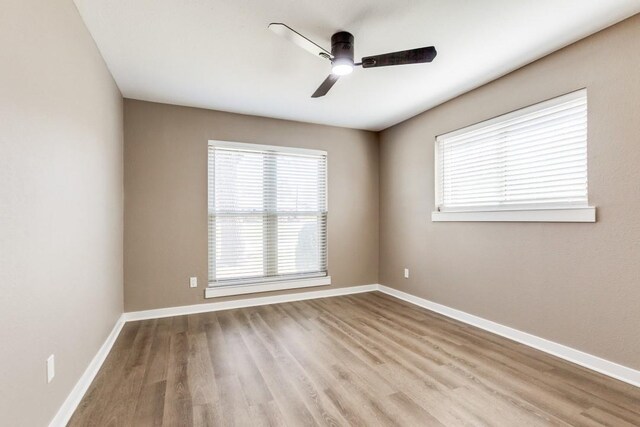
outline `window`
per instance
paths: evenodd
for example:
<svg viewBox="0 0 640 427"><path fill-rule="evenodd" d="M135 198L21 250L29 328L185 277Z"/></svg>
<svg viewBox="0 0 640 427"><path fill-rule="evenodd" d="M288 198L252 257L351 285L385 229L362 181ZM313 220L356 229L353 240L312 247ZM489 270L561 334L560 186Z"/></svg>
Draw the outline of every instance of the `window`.
<svg viewBox="0 0 640 427"><path fill-rule="evenodd" d="M208 297L280 289L331 284L327 274L327 155L322 151L216 141L210 141L208 154L209 280Z"/></svg>
<svg viewBox="0 0 640 427"><path fill-rule="evenodd" d="M436 210L432 215L432 221L518 221L595 222L595 209L588 206L587 137L587 91L581 90L509 114L437 137L435 158Z"/></svg>

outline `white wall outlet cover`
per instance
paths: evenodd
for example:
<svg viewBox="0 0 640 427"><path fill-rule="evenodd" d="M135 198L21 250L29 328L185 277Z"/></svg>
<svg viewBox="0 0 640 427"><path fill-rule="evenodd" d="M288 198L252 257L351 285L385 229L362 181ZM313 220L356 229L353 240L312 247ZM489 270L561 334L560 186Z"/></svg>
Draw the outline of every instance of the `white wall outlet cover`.
<svg viewBox="0 0 640 427"><path fill-rule="evenodd" d="M55 361L54 356L52 353L47 359L47 382L50 383L53 379L55 375Z"/></svg>
<svg viewBox="0 0 640 427"><path fill-rule="evenodd" d="M404 270L404 278L407 279L409 278L409 270L410 269L406 268Z"/></svg>
<svg viewBox="0 0 640 427"><path fill-rule="evenodd" d="M190 281L189 281L191 289L192 288L196 288L197 286L197 277L190 277Z"/></svg>

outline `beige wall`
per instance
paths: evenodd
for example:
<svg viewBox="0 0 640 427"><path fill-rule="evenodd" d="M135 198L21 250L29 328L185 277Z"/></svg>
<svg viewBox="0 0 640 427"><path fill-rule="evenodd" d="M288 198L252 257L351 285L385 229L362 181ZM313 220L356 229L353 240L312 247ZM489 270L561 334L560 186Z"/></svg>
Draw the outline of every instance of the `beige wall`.
<svg viewBox="0 0 640 427"><path fill-rule="evenodd" d="M204 299L207 273L207 144L210 139L321 149L328 151L329 241L329 272L332 277L332 287L338 287L378 283L378 142L376 133L332 127L130 100L125 101L125 312L224 300L220 298ZM199 288L191 289L188 285L190 275L199 277Z"/></svg>
<svg viewBox="0 0 640 427"><path fill-rule="evenodd" d="M381 133L381 192L380 279L381 283L587 352L638 369L640 364L640 56L638 49L640 38L640 19L639 15ZM597 206L598 222L594 224L512 223L432 223L429 216L434 207L434 137L438 135L583 87L588 87L588 155L590 203ZM411 269L410 279L403 279L404 266Z"/></svg>
<svg viewBox="0 0 640 427"><path fill-rule="evenodd" d="M640 120L640 58L636 46L640 36L640 15L380 134L368 132L128 100L124 104L124 171L122 98L70 0L4 0L0 17L0 239L0 320L3 346L0 356L0 383L12 386L0 388L0 425L23 426L46 425L55 414L123 311L123 172L125 184L124 251L124 297L127 311L209 302L203 296L207 273L206 148L208 139L216 139L323 149L329 151L329 265L335 287L381 283L640 369L640 309ZM431 223L429 214L433 208L433 140L436 135L583 87L589 88L589 170L591 202L599 208L597 224ZM52 353L56 355L56 379L46 384L45 359ZM197 275L201 286L190 290L187 277ZM401 278L404 266L411 268L411 279Z"/></svg>
<svg viewBox="0 0 640 427"><path fill-rule="evenodd" d="M71 0L3 0L0 15L0 323L0 426L43 426L49 423L106 338L123 310L122 273L123 185L122 98ZM46 380L46 358L53 353L56 359L56 376L50 385Z"/></svg>

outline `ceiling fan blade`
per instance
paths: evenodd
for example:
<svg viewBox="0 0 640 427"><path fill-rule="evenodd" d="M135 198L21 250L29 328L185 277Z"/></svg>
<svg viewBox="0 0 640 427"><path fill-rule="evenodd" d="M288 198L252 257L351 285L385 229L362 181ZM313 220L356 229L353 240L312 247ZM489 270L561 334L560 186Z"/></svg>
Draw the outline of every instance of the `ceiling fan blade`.
<svg viewBox="0 0 640 427"><path fill-rule="evenodd" d="M283 23L272 23L267 27L278 35L283 37L316 56L328 59L331 59L331 53L294 30Z"/></svg>
<svg viewBox="0 0 640 427"><path fill-rule="evenodd" d="M365 57L362 58L362 67L366 68L388 66L420 63L431 62L437 54L435 47L430 46L420 48L377 55Z"/></svg>
<svg viewBox="0 0 640 427"><path fill-rule="evenodd" d="M324 96L338 80L339 76L332 74L330 74L323 82L313 94L311 97L316 98Z"/></svg>

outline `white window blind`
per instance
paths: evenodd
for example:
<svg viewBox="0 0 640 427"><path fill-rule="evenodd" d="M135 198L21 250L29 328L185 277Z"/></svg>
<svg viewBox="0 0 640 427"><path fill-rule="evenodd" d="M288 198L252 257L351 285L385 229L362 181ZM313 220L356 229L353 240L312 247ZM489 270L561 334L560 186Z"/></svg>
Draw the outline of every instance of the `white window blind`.
<svg viewBox="0 0 640 427"><path fill-rule="evenodd" d="M256 145L211 141L209 145L208 163L209 179L209 226L209 285L260 283L272 281L327 276L327 164L326 153L318 151Z"/></svg>
<svg viewBox="0 0 640 427"><path fill-rule="evenodd" d="M581 90L457 131L439 136L436 141L436 207L439 212L506 210L557 209L575 207L584 207L588 206L587 157L587 90Z"/></svg>

